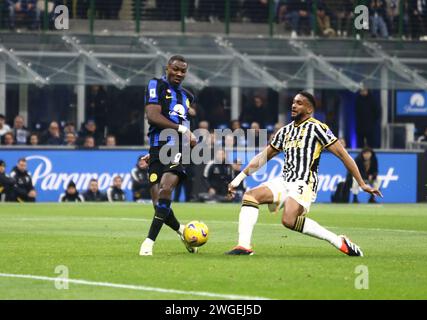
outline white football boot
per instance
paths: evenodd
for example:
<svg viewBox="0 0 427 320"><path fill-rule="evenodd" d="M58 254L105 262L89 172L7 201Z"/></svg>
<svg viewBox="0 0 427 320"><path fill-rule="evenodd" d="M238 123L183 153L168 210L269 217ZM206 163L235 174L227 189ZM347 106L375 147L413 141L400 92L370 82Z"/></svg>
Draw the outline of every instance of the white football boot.
<svg viewBox="0 0 427 320"><path fill-rule="evenodd" d="M139 255L142 256L152 256L153 254L153 246L154 242L150 239L148 238L147 237L141 245Z"/></svg>

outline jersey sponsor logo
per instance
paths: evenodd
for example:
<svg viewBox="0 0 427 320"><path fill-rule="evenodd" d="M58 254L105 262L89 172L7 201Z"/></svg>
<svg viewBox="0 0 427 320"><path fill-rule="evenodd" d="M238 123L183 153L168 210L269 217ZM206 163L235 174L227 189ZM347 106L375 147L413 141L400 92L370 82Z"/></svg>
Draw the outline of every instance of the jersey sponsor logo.
<svg viewBox="0 0 427 320"><path fill-rule="evenodd" d="M32 175L33 185L43 191L50 191L65 190L69 182L73 180L76 184L78 190L84 190L88 189L90 180L94 178L98 180L100 190L106 190L112 185L114 176L119 175L123 178L123 189L131 190L131 177L130 173L124 172L107 173L107 172L100 173L92 172L72 172L66 173L55 170L53 163L48 157L40 155L32 155L26 157L29 167L35 168L32 171Z"/></svg>
<svg viewBox="0 0 427 320"><path fill-rule="evenodd" d="M169 115L172 116L177 116L184 119L186 118L185 112L185 108L184 107L182 104L176 104L173 108L173 110L169 112Z"/></svg>

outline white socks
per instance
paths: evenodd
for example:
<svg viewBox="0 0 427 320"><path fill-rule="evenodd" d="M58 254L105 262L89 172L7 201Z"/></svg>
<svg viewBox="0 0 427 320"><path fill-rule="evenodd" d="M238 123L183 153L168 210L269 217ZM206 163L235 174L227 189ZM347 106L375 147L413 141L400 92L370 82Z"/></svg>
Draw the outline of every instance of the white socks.
<svg viewBox="0 0 427 320"><path fill-rule="evenodd" d="M253 230L258 218L259 209L251 206L242 206L239 217L239 226L238 230L239 234L239 238L238 245L243 247L247 249L251 249L251 241ZM297 225L300 227L303 225L302 233L322 240L326 240L338 249L340 249L342 245L342 238L318 224L317 222L309 218L300 216L298 219Z"/></svg>
<svg viewBox="0 0 427 320"><path fill-rule="evenodd" d="M242 206L239 217L239 238L238 245L243 247L247 249L251 249L251 242L252 234L253 230L258 218L259 209L254 207L248 206Z"/></svg>
<svg viewBox="0 0 427 320"><path fill-rule="evenodd" d="M303 228L302 233L319 239L328 241L329 242L334 246L339 249L341 248L342 244L342 240L340 237L323 227L313 220L309 219L310 218L305 217L304 227Z"/></svg>

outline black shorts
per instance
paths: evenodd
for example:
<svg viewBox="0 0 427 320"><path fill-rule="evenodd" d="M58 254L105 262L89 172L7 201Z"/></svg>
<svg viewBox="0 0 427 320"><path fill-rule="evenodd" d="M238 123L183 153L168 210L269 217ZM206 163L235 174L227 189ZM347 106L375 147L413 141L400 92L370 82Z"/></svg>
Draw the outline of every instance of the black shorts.
<svg viewBox="0 0 427 320"><path fill-rule="evenodd" d="M184 165L180 163L176 163L164 164L160 161L159 157L159 153L157 148L150 148L149 174L149 179L151 186L161 182L160 181L163 173L167 172L171 172L177 175L181 181L185 180L187 176Z"/></svg>

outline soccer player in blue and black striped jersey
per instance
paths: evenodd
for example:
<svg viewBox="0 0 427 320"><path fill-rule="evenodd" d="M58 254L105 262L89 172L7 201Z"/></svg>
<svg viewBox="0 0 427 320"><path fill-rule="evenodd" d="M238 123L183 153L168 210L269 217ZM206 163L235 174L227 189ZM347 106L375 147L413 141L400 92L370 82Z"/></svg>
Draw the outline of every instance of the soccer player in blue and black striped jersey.
<svg viewBox="0 0 427 320"><path fill-rule="evenodd" d="M177 232L186 246L188 251L192 253L196 252L196 248L190 247L183 239L183 232L184 226L179 223L171 207L172 193L180 181L186 178L185 168L182 163L182 147L183 135L187 135L193 147L196 143L196 139L189 129L189 122L187 118L190 107L194 99L193 95L184 89L181 85L187 73L188 64L183 56L175 55L169 59L166 69L166 75L159 79L155 78L150 80L146 89L145 102L145 110L150 127L148 133L150 145L149 155L145 158L149 163L149 179L151 186L151 195L155 211L148 235L140 249L140 256L152 255L153 245L163 225L167 225ZM163 129L176 130L176 135L162 141L161 133ZM169 148L173 154L169 154L166 160L161 158L161 150L164 146L176 148Z"/></svg>

